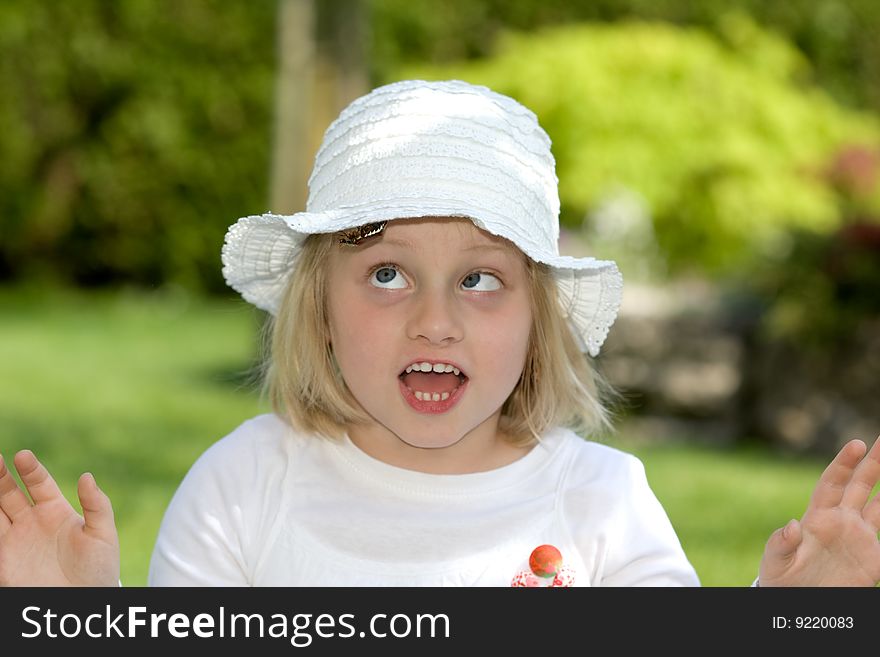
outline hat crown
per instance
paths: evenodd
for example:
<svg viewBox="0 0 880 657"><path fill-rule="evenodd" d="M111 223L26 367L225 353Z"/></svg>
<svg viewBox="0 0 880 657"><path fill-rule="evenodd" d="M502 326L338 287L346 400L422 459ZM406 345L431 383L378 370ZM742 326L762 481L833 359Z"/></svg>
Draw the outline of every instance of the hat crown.
<svg viewBox="0 0 880 657"><path fill-rule="evenodd" d="M308 212L345 211L386 206L396 209L398 216L468 216L479 225L524 247L518 236L529 236L527 253L536 249L548 255L558 253L559 217L558 183L550 139L533 112L511 98L482 87L456 80L437 82L410 80L382 86L352 102L326 130L309 182Z"/></svg>
<svg viewBox="0 0 880 657"><path fill-rule="evenodd" d="M326 130L309 183L307 210L287 216L270 213L240 218L227 232L222 252L224 278L247 300L274 314L278 312L288 279L308 235L341 231L367 224L397 219L437 216L468 217L480 228L509 240L534 261L549 266L557 286L559 313L567 320L581 350L597 355L621 302L622 278L614 262L558 255L559 215L558 183L550 141L533 112L516 101L486 88L455 80L436 82L413 80L383 86L352 102Z"/></svg>

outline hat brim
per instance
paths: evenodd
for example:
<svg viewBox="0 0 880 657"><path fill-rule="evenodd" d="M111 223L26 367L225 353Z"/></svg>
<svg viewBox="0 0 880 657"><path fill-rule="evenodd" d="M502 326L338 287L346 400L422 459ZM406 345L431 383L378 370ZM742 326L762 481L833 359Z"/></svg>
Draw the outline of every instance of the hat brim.
<svg viewBox="0 0 880 657"><path fill-rule="evenodd" d="M332 233L370 223L406 217L411 218L434 216L464 216L471 219L478 227L505 238L505 226L495 224L491 221L479 220L439 204L434 208L421 203L409 212L398 204L387 208L372 206L369 211L341 210L322 212L303 212L290 215L266 214L243 217L229 228L221 253L223 275L228 285L240 293L245 300L275 316L277 312L287 281L303 243L310 234ZM581 350L593 356L597 355L617 315L622 299L622 276L615 262L587 257L577 258L541 252L527 244L523 250L531 259L550 266L557 284L562 315L568 320Z"/></svg>

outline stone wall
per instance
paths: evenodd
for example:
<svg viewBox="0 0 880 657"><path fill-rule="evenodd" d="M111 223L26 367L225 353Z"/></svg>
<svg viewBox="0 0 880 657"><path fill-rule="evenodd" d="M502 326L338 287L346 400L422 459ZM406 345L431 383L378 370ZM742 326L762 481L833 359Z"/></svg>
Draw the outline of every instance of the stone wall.
<svg viewBox="0 0 880 657"><path fill-rule="evenodd" d="M597 361L601 372L624 396L619 408L627 432L646 439L671 437L714 442L756 439L783 444L798 450L830 453L847 440L856 436L870 443L880 432L880 323L867 328L830 354L757 339L756 323L747 310L733 310L713 287L696 280L659 288L627 284L621 312Z"/></svg>

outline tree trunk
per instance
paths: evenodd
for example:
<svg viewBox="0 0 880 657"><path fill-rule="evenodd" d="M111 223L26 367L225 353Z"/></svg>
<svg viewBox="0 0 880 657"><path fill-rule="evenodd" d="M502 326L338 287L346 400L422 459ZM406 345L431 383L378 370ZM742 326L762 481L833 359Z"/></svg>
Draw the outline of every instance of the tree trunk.
<svg viewBox="0 0 880 657"><path fill-rule="evenodd" d="M368 17L363 0L279 0L278 31L278 50L279 62L276 85L274 138L270 196L271 211L286 214L304 210L306 206L307 184L315 154L326 129L342 108L367 90L368 82L367 64Z"/></svg>

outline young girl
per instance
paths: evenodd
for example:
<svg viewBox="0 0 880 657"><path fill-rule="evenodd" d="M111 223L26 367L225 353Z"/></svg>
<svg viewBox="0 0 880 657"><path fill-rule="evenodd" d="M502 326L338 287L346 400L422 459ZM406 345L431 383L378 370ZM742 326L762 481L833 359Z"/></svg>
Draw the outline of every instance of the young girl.
<svg viewBox="0 0 880 657"><path fill-rule="evenodd" d="M272 314L272 346L267 381L275 413L250 419L209 449L188 472L163 520L150 566L151 585L398 585L563 586L698 585L698 579L635 457L579 437L607 424L588 357L597 355L621 301L621 277L614 262L558 255L558 186L549 141L533 113L506 96L461 82L406 81L381 87L351 104L329 128L316 159L307 211L290 216L266 215L243 218L230 228L222 255L226 280L247 300ZM119 556L111 505L89 474L78 482L83 518L64 500L50 475L29 451L21 451L14 461L32 502L0 463L0 582L7 584L118 584ZM759 585L875 585L880 578L880 501L869 494L880 476L880 440L870 451L858 440L847 443L822 475L804 515L770 536L760 567Z"/></svg>

